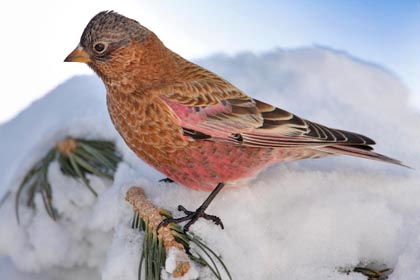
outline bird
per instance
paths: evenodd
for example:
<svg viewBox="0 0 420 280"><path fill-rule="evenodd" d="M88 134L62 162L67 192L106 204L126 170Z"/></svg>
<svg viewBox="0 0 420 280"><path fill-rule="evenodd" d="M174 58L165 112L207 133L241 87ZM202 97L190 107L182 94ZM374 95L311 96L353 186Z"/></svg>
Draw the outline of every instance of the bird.
<svg viewBox="0 0 420 280"><path fill-rule="evenodd" d="M179 204L178 209L186 214L181 218L167 218L162 224L187 222L183 228L186 232L201 217L225 228L220 218L206 213L206 209L221 190L226 186L243 186L272 164L333 155L345 155L404 165L399 161L373 151L374 140L361 134L331 128L305 119L287 111L251 97L228 81L214 73L189 61L167 48L156 34L136 21L113 11L102 11L93 17L84 29L77 47L65 58L65 62L85 62L102 80L106 88L106 103L113 124L128 146L137 156L173 181L190 188L210 192L206 200L193 212Z"/></svg>

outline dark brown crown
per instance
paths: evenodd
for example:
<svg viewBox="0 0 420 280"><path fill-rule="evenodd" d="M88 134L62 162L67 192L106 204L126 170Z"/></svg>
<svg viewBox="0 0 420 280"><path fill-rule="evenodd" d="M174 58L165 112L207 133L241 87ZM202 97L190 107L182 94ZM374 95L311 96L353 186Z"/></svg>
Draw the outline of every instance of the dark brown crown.
<svg viewBox="0 0 420 280"><path fill-rule="evenodd" d="M90 46L94 42L101 40L117 42L119 41L128 40L143 41L151 32L136 21L119 14L113 11L102 11L92 18L86 27L81 37L80 42L81 46L86 47Z"/></svg>

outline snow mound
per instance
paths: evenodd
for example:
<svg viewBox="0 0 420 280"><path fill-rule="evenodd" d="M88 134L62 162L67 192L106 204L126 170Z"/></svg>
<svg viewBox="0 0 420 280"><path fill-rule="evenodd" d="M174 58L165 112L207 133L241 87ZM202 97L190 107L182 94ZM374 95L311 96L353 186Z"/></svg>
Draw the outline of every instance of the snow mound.
<svg viewBox="0 0 420 280"><path fill-rule="evenodd" d="M420 279L420 245L420 177L417 171L376 162L342 156L296 162L273 167L261 174L250 187L224 190L208 211L221 217L226 227L224 231L208 222L199 220L191 229L222 255L234 279L363 279L362 275L340 273L340 268L357 266L360 262L375 261L396 268L390 279ZM52 222L37 201L40 209L36 213L22 208L22 223L19 227L15 222L13 194L0 208L0 279L136 279L143 235L130 228L131 209L124 199L125 192L130 186L141 185L155 205L174 211L179 203L192 209L208 195L176 184L157 183L162 176L137 158L126 146L112 126L106 110L104 88L98 78L90 76L72 78L32 105L14 119L0 127L0 195L15 191L25 171L49 149L51 144L67 135L115 140L125 159L117 171L114 182L92 178L92 183L99 193L97 200L78 182L62 176L57 165L51 166L49 176L53 186L55 205L61 216L60 222ZM395 76L380 67L354 59L346 54L322 48L277 50L259 55L244 53L234 56L217 55L196 62L221 75L255 98L274 104L301 116L330 126L362 133L376 140L378 151L401 160L416 169L420 169L420 130L416 128L420 122L420 115L407 107L408 91ZM201 279L211 279L208 271L200 269Z"/></svg>

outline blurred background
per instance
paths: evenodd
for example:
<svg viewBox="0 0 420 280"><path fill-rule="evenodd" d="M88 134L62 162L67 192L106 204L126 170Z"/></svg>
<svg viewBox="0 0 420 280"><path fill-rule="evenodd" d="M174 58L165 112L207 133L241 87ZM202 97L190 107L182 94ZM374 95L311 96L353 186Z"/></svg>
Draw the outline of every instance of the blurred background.
<svg viewBox="0 0 420 280"><path fill-rule="evenodd" d="M66 2L49 0L29 1L20 1L3 1L0 5L3 13L0 19L0 31L2 35L0 50L2 57L0 71L3 90L0 95L0 123L7 121L32 102L45 94L59 84L74 75L93 73L86 65L63 63L63 59L78 43L81 34L88 21L99 11L111 9L135 19L156 33L169 48L189 59L201 58L217 53L233 54L245 51L260 53L278 48L288 49L318 45L345 52L358 59L381 66L397 76L411 92L410 104L420 109L420 54L418 50L420 45L420 0L390 1L357 0L347 1L329 0L261 1L239 0L221 1L155 0L87 1L77 0Z"/></svg>

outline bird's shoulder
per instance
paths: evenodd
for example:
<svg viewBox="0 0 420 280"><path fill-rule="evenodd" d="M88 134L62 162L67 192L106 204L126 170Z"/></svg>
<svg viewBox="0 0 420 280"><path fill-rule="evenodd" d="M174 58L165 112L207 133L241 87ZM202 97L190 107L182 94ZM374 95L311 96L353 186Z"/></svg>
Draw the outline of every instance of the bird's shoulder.
<svg viewBox="0 0 420 280"><path fill-rule="evenodd" d="M249 97L241 90L226 80L215 73L185 59L174 53L173 52L173 57L176 66L168 79L164 82L153 88L149 89L146 94L154 96L158 96L172 101L178 103L189 106L198 106L202 107L215 105L226 99L249 99Z"/></svg>

